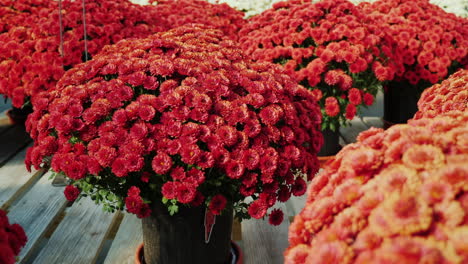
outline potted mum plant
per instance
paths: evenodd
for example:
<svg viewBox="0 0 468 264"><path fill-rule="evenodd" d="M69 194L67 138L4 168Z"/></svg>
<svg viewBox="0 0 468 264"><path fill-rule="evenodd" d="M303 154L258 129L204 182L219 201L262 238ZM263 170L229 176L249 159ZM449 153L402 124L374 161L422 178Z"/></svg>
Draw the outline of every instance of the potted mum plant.
<svg viewBox="0 0 468 264"><path fill-rule="evenodd" d="M362 23L364 15L350 2L343 0L326 0L315 3L300 1L287 1L274 4L272 8L250 19L240 32L240 41L243 48L257 60L273 62L282 65L290 75L294 77L298 83L312 90L320 106L323 117L322 130L325 139L325 143L320 153L322 157L336 154L340 148L338 141L338 131L340 127L347 125L347 120L353 119L360 107L371 105L382 82L393 78L393 65L386 60L386 44L380 42L380 38L373 33L374 26Z"/></svg>
<svg viewBox="0 0 468 264"><path fill-rule="evenodd" d="M324 259L338 263L466 263L468 259L468 250L466 246L466 238L468 234L468 168L466 163L468 156L466 145L462 135L468 132L468 112L454 111L434 117L408 121L408 124L395 125L385 131L373 128L360 134L357 143L345 147L331 164L312 181L306 205L290 226L289 235L290 246L285 253L285 263L320 263Z"/></svg>
<svg viewBox="0 0 468 264"><path fill-rule="evenodd" d="M380 36L388 42L392 50L388 57L397 65L396 78L386 86L384 96L384 119L387 125L398 123L404 123L413 116L417 109L417 102L422 92L433 84L438 83L459 69L468 65L468 19L456 16L431 3L427 0L408 1L392 0L381 0L373 3L362 3L358 6L363 12L368 14L369 23L373 23L379 26L381 30Z"/></svg>
<svg viewBox="0 0 468 264"><path fill-rule="evenodd" d="M306 189L306 178L310 179L318 169L316 154L322 141L319 129L321 116L311 92L298 85L277 66L267 63L255 63L246 58L234 42L226 38L221 31L196 25L178 28L143 39L123 40L115 45L106 47L95 58L68 71L60 81L56 90L43 96L28 119L27 128L35 142L27 153L26 163L38 168L50 166L53 171L71 179L71 185L64 191L69 200L74 200L78 195L90 197L109 211L125 208L143 219L144 259L147 263L226 263L229 255L231 226L233 213L239 219L269 217L271 224L280 224L284 215L279 209L269 210L277 201L284 202L292 195L302 195Z"/></svg>
<svg viewBox="0 0 468 264"><path fill-rule="evenodd" d="M13 264L16 262L15 257L19 255L20 251L25 245L27 241L27 237L23 229L20 225L16 224L10 224L7 216L5 211L0 210L0 263L5 264Z"/></svg>

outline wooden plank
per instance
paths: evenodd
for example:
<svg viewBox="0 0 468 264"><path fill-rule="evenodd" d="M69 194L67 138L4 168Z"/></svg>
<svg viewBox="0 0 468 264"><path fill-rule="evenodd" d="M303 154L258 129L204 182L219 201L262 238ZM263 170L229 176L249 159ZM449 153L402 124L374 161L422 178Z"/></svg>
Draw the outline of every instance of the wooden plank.
<svg viewBox="0 0 468 264"><path fill-rule="evenodd" d="M283 221L279 226L273 226L269 224L267 219L263 220L252 219L242 221L242 232L244 256L244 263L249 264L263 263L276 264L284 263L283 253L288 245L288 234L289 220L286 215ZM286 212L285 204L276 204L276 208L279 208Z"/></svg>
<svg viewBox="0 0 468 264"><path fill-rule="evenodd" d="M40 253L34 261L35 264L67 263L80 264L84 264L95 263L107 235L113 222L117 215L108 213L102 211L102 207L97 205L88 198L81 200L79 204L74 204L64 218Z"/></svg>
<svg viewBox="0 0 468 264"><path fill-rule="evenodd" d="M18 197L26 190L34 184L39 177L43 174L43 171L34 171L31 173L28 172L24 164L24 160L26 152L26 150L23 150L11 159L8 164L0 168L0 208L5 209Z"/></svg>
<svg viewBox="0 0 468 264"><path fill-rule="evenodd" d="M383 121L381 117L363 117L362 119L364 124L369 128L371 127L382 128L383 128Z"/></svg>
<svg viewBox="0 0 468 264"><path fill-rule="evenodd" d="M134 264L134 257L136 249L143 240L141 225L141 219L138 219L134 214L125 213L124 217L118 231L105 260L104 264L113 264L117 263L122 264L128 263L129 264Z"/></svg>
<svg viewBox="0 0 468 264"><path fill-rule="evenodd" d="M62 192L64 188L60 188L52 187L49 178L50 173L47 173L17 202L9 209L9 213L8 215L11 222L20 224L24 228L28 238L27 244L21 251L19 258L19 263L24 263L29 258L40 239L56 217L64 210L67 202Z"/></svg>
<svg viewBox="0 0 468 264"><path fill-rule="evenodd" d="M300 213L300 211L304 208L307 197L307 191L304 195L296 197L296 196L291 197L285 204L287 211L288 216L294 216Z"/></svg>
<svg viewBox="0 0 468 264"><path fill-rule="evenodd" d="M4 133L0 134L0 166L4 165L11 157L27 145L31 140L29 136L25 131L24 127L17 126L13 126Z"/></svg>
<svg viewBox="0 0 468 264"><path fill-rule="evenodd" d="M356 138L360 132L364 131L368 129L366 125L364 125L364 124L360 118L356 117L349 123L351 123L349 126L340 128L340 134L343 138L346 144L348 144L356 142Z"/></svg>

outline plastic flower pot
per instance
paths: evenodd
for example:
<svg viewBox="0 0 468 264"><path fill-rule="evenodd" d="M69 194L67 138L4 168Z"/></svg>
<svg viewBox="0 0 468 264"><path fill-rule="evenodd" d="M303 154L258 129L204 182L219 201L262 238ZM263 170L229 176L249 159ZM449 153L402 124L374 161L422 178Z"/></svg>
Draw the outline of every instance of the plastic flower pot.
<svg viewBox="0 0 468 264"><path fill-rule="evenodd" d="M322 134L324 139L324 143L322 147L318 153L319 159L320 160L329 159L335 156L336 152L337 154L341 148L340 144L339 143L339 128L338 128L334 131L333 131L329 129L322 131Z"/></svg>
<svg viewBox="0 0 468 264"><path fill-rule="evenodd" d="M231 253L230 260L226 263L229 264L243 264L243 254L238 244L233 241L231 241ZM144 243L141 243L137 248L135 254L135 264L140 264L145 263L144 260Z"/></svg>
<svg viewBox="0 0 468 264"><path fill-rule="evenodd" d="M398 81L393 81L388 84L387 88L384 93L384 121L385 129L395 124L405 123L414 116L418 109L417 107L417 103L421 94L421 89L417 87L412 85L405 81L397 82Z"/></svg>
<svg viewBox="0 0 468 264"><path fill-rule="evenodd" d="M32 107L18 108L13 107L13 108L8 110L6 113L12 125L24 125L29 114L32 113Z"/></svg>
<svg viewBox="0 0 468 264"><path fill-rule="evenodd" d="M142 219L143 240L145 245L144 258L148 264L158 264L167 263L174 264L195 263L218 264L225 263L229 260L231 252L231 238L233 218L233 210L225 210L221 215L217 215L211 228L205 224L205 207L180 207L178 213L171 216L168 211L165 205L160 202L156 202L152 204L152 214L148 217Z"/></svg>

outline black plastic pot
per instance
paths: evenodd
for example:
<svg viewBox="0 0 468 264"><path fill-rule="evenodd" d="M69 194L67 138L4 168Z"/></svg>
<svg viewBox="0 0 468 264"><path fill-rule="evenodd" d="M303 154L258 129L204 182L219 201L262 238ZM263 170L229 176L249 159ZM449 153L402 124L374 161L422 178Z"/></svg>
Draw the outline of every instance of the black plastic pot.
<svg viewBox="0 0 468 264"><path fill-rule="evenodd" d="M393 81L388 84L386 91L384 93L384 116L385 126L389 126L393 124L398 124L405 123L414 116L418 109L417 107L417 103L420 97L422 91L421 89L410 84L406 81Z"/></svg>
<svg viewBox="0 0 468 264"><path fill-rule="evenodd" d="M216 217L209 242L205 243L205 207L193 207L191 208L179 207L179 212L173 216L170 216L166 207L161 203L153 203L152 216L142 219L142 224L144 247L144 257L146 264L195 264L199 263L210 264L222 264L229 263L231 256L231 235L233 219L233 214L232 210Z"/></svg>
<svg viewBox="0 0 468 264"><path fill-rule="evenodd" d="M333 156L339 152L341 148L340 144L339 143L339 128L337 128L335 132L329 129L322 131L323 136L324 140L324 143L322 147L318 153L318 156Z"/></svg>

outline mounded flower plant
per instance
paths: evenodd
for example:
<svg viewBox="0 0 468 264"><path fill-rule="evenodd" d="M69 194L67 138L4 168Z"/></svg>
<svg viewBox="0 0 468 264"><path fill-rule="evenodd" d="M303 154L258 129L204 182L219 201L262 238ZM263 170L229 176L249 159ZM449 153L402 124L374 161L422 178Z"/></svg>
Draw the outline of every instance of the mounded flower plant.
<svg viewBox="0 0 468 264"><path fill-rule="evenodd" d="M27 237L23 229L20 225L16 224L10 224L7 216L5 211L0 210L0 263L5 264L14 264L16 261L15 257L19 255L20 251L25 245L27 241Z"/></svg>
<svg viewBox="0 0 468 264"><path fill-rule="evenodd" d="M396 0L382 0L371 3L360 3L359 8L368 15L369 22L378 24L381 29L381 36L393 45L389 58L397 65L396 81L406 81L422 90L444 79L458 69L464 67L468 62L468 19L456 16L431 3L427 0L408 1Z"/></svg>
<svg viewBox="0 0 468 264"><path fill-rule="evenodd" d="M220 214L227 208L234 209L238 218L261 218L268 215L267 211L276 201L285 202L292 195L302 195L306 188L305 178L311 179L318 169L316 154L322 143L322 137L319 130L321 115L312 93L295 82L279 68L269 63L249 61L233 41L223 38L222 31L196 26L186 26L143 39L124 40L112 46L108 46L90 61L78 65L66 73L55 90L42 94L27 122L27 129L34 140L34 146L28 150L26 161L28 166L51 168L55 173L66 175L72 182L64 191L68 199L73 200L80 196L89 196L98 203L102 203L107 211L124 208L142 218L151 214L150 203L161 201L173 215L182 207L206 206L215 216ZM271 224L280 224L283 212L277 210L272 213ZM243 202L246 197L252 197L252 202Z"/></svg>
<svg viewBox="0 0 468 264"><path fill-rule="evenodd" d="M465 242L468 232L468 159L467 137L468 133L468 111L451 111L429 118L414 119L405 124L393 126L387 130L373 128L360 134L357 143L346 146L311 183L306 204L302 211L294 220L289 231L290 246L285 253L285 263L466 263L468 259L468 249Z"/></svg>
<svg viewBox="0 0 468 264"><path fill-rule="evenodd" d="M365 15L350 2L343 0L326 0L313 3L309 1L294 0L274 4L272 9L267 10L259 15L252 17L240 32L240 41L243 48L257 60L273 62L282 65L290 75L294 77L298 83L312 90L318 100L323 116L322 129L335 131L355 116L360 106L371 105L382 82L393 78L395 69L387 57L390 50L377 34L379 29L374 25L363 23Z"/></svg>

